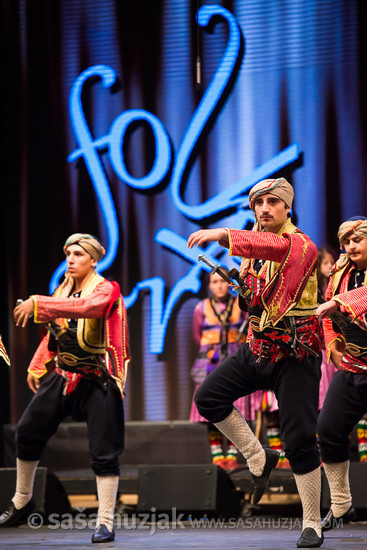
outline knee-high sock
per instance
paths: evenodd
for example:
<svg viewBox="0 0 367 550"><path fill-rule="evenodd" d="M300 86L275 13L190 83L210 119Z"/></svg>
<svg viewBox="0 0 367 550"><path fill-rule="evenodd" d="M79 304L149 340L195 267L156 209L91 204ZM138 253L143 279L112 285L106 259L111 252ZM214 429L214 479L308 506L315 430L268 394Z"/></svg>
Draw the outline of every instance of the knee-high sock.
<svg viewBox="0 0 367 550"><path fill-rule="evenodd" d="M32 498L35 475L38 464L39 461L25 461L18 458L16 460L17 471L16 486L16 490L15 494L12 499L15 507L18 510L24 507Z"/></svg>
<svg viewBox="0 0 367 550"><path fill-rule="evenodd" d="M335 518L341 517L350 507L352 503L349 480L349 466L350 460L338 463L324 463L323 466L329 483L331 498L331 508Z"/></svg>
<svg viewBox="0 0 367 550"><path fill-rule="evenodd" d="M111 532L113 528L113 520L116 503L116 499L119 480L119 476L96 476L98 502L99 502L97 522L97 527L103 523Z"/></svg>
<svg viewBox="0 0 367 550"><path fill-rule="evenodd" d="M294 474L294 476L299 494L301 499L303 511L303 529L310 527L314 529L319 537L321 537L321 521L320 512L321 490L321 469L319 467L314 470L306 474Z"/></svg>
<svg viewBox="0 0 367 550"><path fill-rule="evenodd" d="M234 408L230 415L222 421L214 425L237 447L237 448L246 459L250 472L256 476L260 476L263 472L266 458L265 457L265 452L260 443L253 433L251 429L238 410Z"/></svg>

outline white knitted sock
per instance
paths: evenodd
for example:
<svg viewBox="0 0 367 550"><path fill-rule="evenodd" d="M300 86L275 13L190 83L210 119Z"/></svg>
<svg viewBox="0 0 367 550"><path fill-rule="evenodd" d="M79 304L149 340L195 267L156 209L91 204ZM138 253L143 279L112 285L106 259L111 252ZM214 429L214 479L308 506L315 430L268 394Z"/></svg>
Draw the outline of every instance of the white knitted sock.
<svg viewBox="0 0 367 550"><path fill-rule="evenodd" d="M15 494L12 499L15 507L18 510L24 507L31 500L33 492L33 488L36 470L38 465L39 461L25 461L18 458L16 460L17 471L16 486L16 490Z"/></svg>
<svg viewBox="0 0 367 550"><path fill-rule="evenodd" d="M114 514L116 503L116 499L119 481L119 476L96 476L98 501L99 503L96 528L103 523L111 532L113 529Z"/></svg>
<svg viewBox="0 0 367 550"><path fill-rule="evenodd" d="M321 469L319 467L314 470L306 474L294 474L294 476L299 494L301 499L303 510L303 525L302 530L308 527L310 527L314 529L319 537L321 537L321 522L320 511L321 489Z"/></svg>
<svg viewBox="0 0 367 550"><path fill-rule="evenodd" d="M237 409L234 407L230 415L222 421L214 425L235 445L235 446L246 459L250 472L256 476L261 476L264 468L266 459L265 452L259 441L255 436L245 420Z"/></svg>
<svg viewBox="0 0 367 550"><path fill-rule="evenodd" d="M349 481L349 468L350 460L338 463L324 463L323 466L329 483L331 498L331 507L334 517L337 518L341 517L349 509L352 504L352 500Z"/></svg>

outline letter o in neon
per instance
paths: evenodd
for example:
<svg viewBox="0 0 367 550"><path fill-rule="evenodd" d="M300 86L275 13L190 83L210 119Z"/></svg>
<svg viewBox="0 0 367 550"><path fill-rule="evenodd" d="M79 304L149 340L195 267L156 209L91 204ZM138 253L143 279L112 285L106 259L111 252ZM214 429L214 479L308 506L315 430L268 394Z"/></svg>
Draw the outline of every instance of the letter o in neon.
<svg viewBox="0 0 367 550"><path fill-rule="evenodd" d="M158 185L165 177L170 167L171 161L171 149L169 137L164 126L158 118L152 114L144 110L137 109L125 111L117 117L111 127L109 138L110 154L111 162L115 171L118 175L127 185L140 190L146 189L150 189ZM128 173L123 157L123 144L126 131L130 124L140 120L148 122L153 132L156 144L156 154L153 166L151 170L146 176L139 178L134 177Z"/></svg>

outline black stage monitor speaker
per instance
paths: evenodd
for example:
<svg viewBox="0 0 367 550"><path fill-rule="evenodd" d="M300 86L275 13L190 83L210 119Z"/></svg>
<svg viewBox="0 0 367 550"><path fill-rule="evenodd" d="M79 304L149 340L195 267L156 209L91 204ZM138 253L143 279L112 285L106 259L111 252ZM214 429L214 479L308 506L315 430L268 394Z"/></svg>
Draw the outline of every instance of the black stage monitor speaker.
<svg viewBox="0 0 367 550"><path fill-rule="evenodd" d="M0 494L0 513L2 513L7 507L15 492L16 482L16 468L0 468L0 485L1 489ZM43 513L45 510L45 497L47 473L47 467L38 467L36 473L35 478L33 498L36 500L36 510Z"/></svg>
<svg viewBox="0 0 367 550"><path fill-rule="evenodd" d="M211 515L224 516L230 518L239 516L241 511L241 494L235 488L227 473L216 465L158 465L156 466L140 466L139 477L138 512L170 512L174 510L190 515L199 512Z"/></svg>

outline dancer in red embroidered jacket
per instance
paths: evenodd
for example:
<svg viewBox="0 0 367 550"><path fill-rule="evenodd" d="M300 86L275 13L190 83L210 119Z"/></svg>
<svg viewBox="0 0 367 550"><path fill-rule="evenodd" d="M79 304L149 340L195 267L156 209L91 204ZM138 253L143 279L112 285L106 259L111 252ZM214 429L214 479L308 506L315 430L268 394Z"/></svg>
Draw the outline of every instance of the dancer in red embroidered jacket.
<svg viewBox="0 0 367 550"><path fill-rule="evenodd" d="M77 420L85 420L87 424L92 467L96 475L98 499L99 503L97 526L91 542L106 542L114 539L113 521L119 477L119 456L124 448L124 416L122 399L129 359L126 311L117 282L108 282L96 272L95 266L105 253L103 246L92 235L76 233L67 239L64 247L68 268L64 282L57 289L52 297L36 295L30 297L15 308L14 316L17 326L25 327L32 314L35 322L47 323L43 336L29 367L27 382L35 394L19 422L16 435L17 476L16 491L8 508L0 517L0 528L20 524L36 506L32 498L35 472L46 443L57 429L60 422L70 415Z"/></svg>
<svg viewBox="0 0 367 550"><path fill-rule="evenodd" d="M276 466L279 456L275 450L263 449L245 421L233 404L238 398L260 389L273 389L278 400L281 437L284 442L284 450L292 468L303 505L303 529L297 547L317 547L323 543L319 501L321 489L320 460L316 444L316 430L322 342L320 320L315 314L317 306L317 282L316 278L317 248L311 240L293 225L289 216L294 194L291 185L283 178L258 182L249 193L250 205L255 213L256 221L253 231L226 229L199 230L188 238L188 247L200 246L209 241L217 241L223 246L229 248L230 254L243 257L240 273L249 287L248 306L250 324L248 342L213 371L198 389L195 401L199 411L208 421L214 423L236 446L246 459L254 480L254 504L259 501L267 487L271 470Z"/></svg>
<svg viewBox="0 0 367 550"><path fill-rule="evenodd" d="M325 472L329 482L331 497L331 507L323 522L323 531L335 527L335 520L347 522L356 519L356 513L353 507L349 483L350 443L349 435L355 425L367 411L367 217L358 216L349 219L339 227L338 238L346 253L341 255L332 270L326 295L327 302L319 306L317 313L323 318L326 350L337 369L328 389L318 422L319 443ZM348 322L343 323L332 317L338 309L343 314Z"/></svg>

